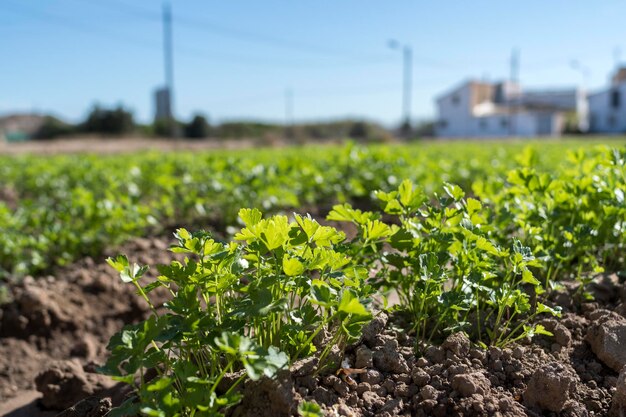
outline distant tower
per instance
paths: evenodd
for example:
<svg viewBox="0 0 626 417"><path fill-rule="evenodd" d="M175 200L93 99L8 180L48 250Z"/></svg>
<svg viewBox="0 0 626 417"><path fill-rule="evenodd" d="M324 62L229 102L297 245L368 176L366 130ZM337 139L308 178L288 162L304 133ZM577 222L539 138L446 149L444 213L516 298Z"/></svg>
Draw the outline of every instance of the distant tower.
<svg viewBox="0 0 626 417"><path fill-rule="evenodd" d="M163 87L156 90L154 95L155 103L155 121L166 121L169 123L172 117L171 104L171 98L170 91L167 87Z"/></svg>

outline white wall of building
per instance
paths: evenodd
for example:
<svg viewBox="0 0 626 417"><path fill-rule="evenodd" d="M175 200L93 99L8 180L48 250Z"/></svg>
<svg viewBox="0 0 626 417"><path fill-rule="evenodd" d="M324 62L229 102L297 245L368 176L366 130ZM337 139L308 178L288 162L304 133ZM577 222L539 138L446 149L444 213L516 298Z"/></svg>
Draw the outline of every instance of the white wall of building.
<svg viewBox="0 0 626 417"><path fill-rule="evenodd" d="M491 101L485 101L481 103L472 102L472 94L471 81L466 83L437 99L438 119L435 130L436 136L455 138L463 137L552 136L560 135L564 127L564 115L558 111L524 110L504 107ZM520 99L515 98L515 102L521 105L534 103L539 106L543 105L561 108L565 111L577 110L580 117L586 118L586 95L578 89L570 90L523 93ZM511 110L516 111L511 116L507 113Z"/></svg>
<svg viewBox="0 0 626 417"><path fill-rule="evenodd" d="M606 90L589 96L590 131L596 133L610 133L614 134L626 132L626 83L620 83Z"/></svg>
<svg viewBox="0 0 626 417"><path fill-rule="evenodd" d="M570 110L576 108L578 104L578 89L572 89L570 90L564 90L528 91L523 93L522 99L522 103L541 105L548 105L558 107L564 110Z"/></svg>
<svg viewBox="0 0 626 417"><path fill-rule="evenodd" d="M452 137L464 136L464 133L471 129L472 121L473 117L471 111L471 94L470 83L465 83L464 85L441 97L437 101L437 105L439 117L435 128L437 136Z"/></svg>
<svg viewBox="0 0 626 417"><path fill-rule="evenodd" d="M517 113L513 115L500 114L476 117L472 116L465 119L463 124L454 125L454 119L444 128L437 128L437 136L454 138L465 137L505 137L509 136L520 137L545 136L558 136L562 132L564 121L564 117L558 113L543 113L527 112L525 113Z"/></svg>
<svg viewBox="0 0 626 417"><path fill-rule="evenodd" d="M521 100L524 104L540 106L543 105L551 106L566 111L575 111L577 115L579 129L584 132L588 130L589 126L589 109L587 93L584 89L576 88L575 89L563 90L530 91L524 92Z"/></svg>
<svg viewBox="0 0 626 417"><path fill-rule="evenodd" d="M516 121L511 117L505 114L499 115L490 115L478 117L474 117L468 131L468 136L474 137L478 136L487 137L497 137L508 136L515 125L520 123L520 121Z"/></svg>

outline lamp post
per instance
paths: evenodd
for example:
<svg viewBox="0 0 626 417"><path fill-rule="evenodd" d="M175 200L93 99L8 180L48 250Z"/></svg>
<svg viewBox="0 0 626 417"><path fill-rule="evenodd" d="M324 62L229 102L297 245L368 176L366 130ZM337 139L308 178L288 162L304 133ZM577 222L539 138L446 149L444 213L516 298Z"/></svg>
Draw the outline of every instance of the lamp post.
<svg viewBox="0 0 626 417"><path fill-rule="evenodd" d="M285 127L286 125L285 134L286 138L292 139L294 135L294 122L293 118L294 108L294 100L293 91L290 87L285 90Z"/></svg>
<svg viewBox="0 0 626 417"><path fill-rule="evenodd" d="M169 133L171 138L176 138L179 134L174 113L174 74L173 49L172 26L172 18L171 5L169 1L163 2L163 39L165 86L166 95L165 93L167 107L166 114Z"/></svg>
<svg viewBox="0 0 626 417"><path fill-rule="evenodd" d="M581 109L578 110L580 118L578 122L578 128L583 132L587 132L590 127L588 104L586 99L587 91L590 82L591 72L590 68L581 64L579 60L572 60L570 63L570 67L574 70L580 72L582 79L582 85L580 91L582 102Z"/></svg>
<svg viewBox="0 0 626 417"><path fill-rule="evenodd" d="M412 80L412 49L410 45L406 44L402 44L396 40L390 40L388 43L389 48L395 50L399 50L402 52L403 60L403 88L402 103L403 125L402 127L403 133L408 133L411 128L411 102Z"/></svg>

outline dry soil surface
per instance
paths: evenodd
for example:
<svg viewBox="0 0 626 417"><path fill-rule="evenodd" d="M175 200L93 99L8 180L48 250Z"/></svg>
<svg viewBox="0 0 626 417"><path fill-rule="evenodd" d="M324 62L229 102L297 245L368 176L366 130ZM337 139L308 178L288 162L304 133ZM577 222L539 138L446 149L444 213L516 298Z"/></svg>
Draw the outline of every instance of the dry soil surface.
<svg viewBox="0 0 626 417"><path fill-rule="evenodd" d="M295 416L301 400L316 401L328 416L384 417L397 416L626 416L626 291L623 283L614 275L597 278L591 288L596 301L576 304L571 295L575 288L567 288L553 297L553 302L562 306L565 311L561 319L544 320L542 324L553 333L553 337L540 336L503 349L493 348L486 350L473 346L463 334L453 334L441 344L423 347L417 355L413 336L402 330L402 318L380 313L365 330L362 340L347 349L345 357L336 357L338 364L343 360L363 373L348 375L341 370L314 377L315 359L303 361L282 372L276 381L249 382L242 386L243 402L228 413L232 416ZM110 336L125 324L142 319L149 311L129 286L122 283L103 259L97 261L87 258L48 277L28 278L12 287L13 302L0 308L0 405L0 415L41 417L63 412L62 416L102 416L128 392L94 371L106 356L105 346ZM173 255L166 250L168 238L135 239L109 255L124 253L140 264L168 263ZM78 406L67 408L82 400Z"/></svg>
<svg viewBox="0 0 626 417"><path fill-rule="evenodd" d="M224 139L212 138L201 140L175 139L170 140L164 139L125 137L114 137L110 138L102 137L76 137L69 139L61 139L41 141L31 141L15 143L8 143L0 140L0 155L38 154L42 155L59 154L86 153L103 155L107 154L126 153L151 150L158 151L194 151L216 149L241 149L257 147L282 147L297 144L296 142L283 139ZM316 141L310 140L306 143L338 143L342 140L330 140Z"/></svg>

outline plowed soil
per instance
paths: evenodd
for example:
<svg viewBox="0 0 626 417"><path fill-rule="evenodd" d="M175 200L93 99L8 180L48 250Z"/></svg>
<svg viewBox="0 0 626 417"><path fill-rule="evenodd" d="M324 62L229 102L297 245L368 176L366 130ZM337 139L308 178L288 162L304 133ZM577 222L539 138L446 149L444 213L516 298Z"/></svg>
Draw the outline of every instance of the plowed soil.
<svg viewBox="0 0 626 417"><path fill-rule="evenodd" d="M314 360L303 361L284 371L276 381L249 382L242 386L243 402L228 413L233 416L295 416L301 400L316 401L329 416L626 416L626 375L620 373L626 362L626 292L623 281L614 275L598 277L590 288L596 300L583 303L574 301L575 286L568 286L552 298L553 303L563 307L563 318L542 322L555 336L540 336L503 349L493 348L485 350L472 345L463 334L453 334L442 343L424 347L416 354L414 337L403 330L402 318L381 312L365 330L362 340L348 349L343 360L351 368L362 370L353 374L346 370L313 377ZM88 258L48 276L27 279L11 287L12 302L0 308L0 415L48 416L62 412L62 416L102 416L127 393L123 389L95 372L95 367L105 361L107 340L125 324L142 319L148 314L147 308L128 285L122 283L103 258L96 260ZM166 250L169 238L136 239L106 255L125 253L136 263L152 265L169 262L174 256ZM86 398L76 408L66 408Z"/></svg>

